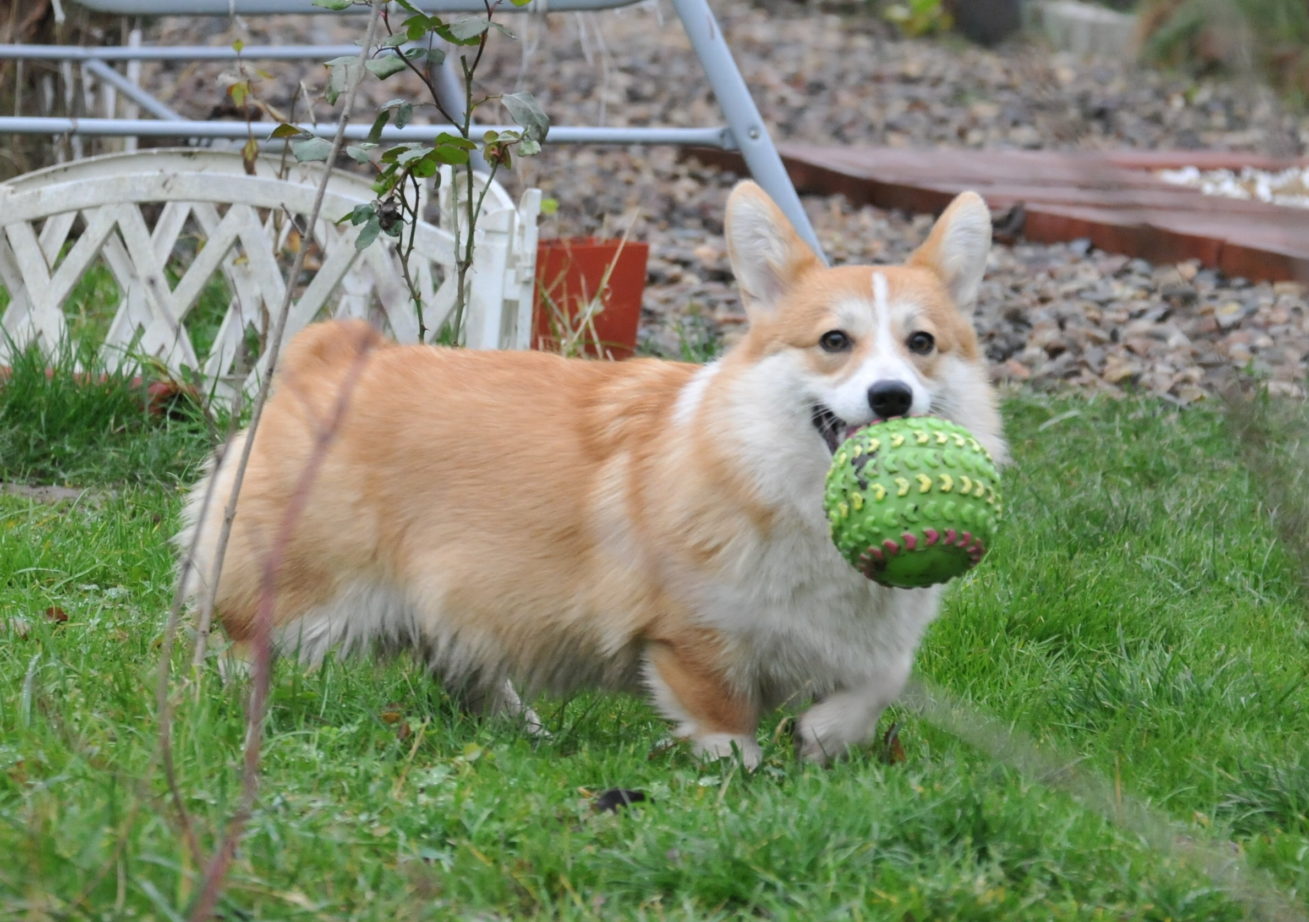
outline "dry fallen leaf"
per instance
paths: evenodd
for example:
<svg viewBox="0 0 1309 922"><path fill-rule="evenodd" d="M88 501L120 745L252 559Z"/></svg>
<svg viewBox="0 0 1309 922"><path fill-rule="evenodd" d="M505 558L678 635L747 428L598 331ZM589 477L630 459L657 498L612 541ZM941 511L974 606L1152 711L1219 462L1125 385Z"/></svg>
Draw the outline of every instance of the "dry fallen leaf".
<svg viewBox="0 0 1309 922"><path fill-rule="evenodd" d="M592 804L592 809L598 812L618 812L620 807L625 807L648 800L647 796L642 791L615 788L607 790L596 796Z"/></svg>
<svg viewBox="0 0 1309 922"><path fill-rule="evenodd" d="M887 730L883 737L879 753L881 760L887 764L897 764L905 762L907 758L905 750L900 740L900 726L899 722L894 722Z"/></svg>

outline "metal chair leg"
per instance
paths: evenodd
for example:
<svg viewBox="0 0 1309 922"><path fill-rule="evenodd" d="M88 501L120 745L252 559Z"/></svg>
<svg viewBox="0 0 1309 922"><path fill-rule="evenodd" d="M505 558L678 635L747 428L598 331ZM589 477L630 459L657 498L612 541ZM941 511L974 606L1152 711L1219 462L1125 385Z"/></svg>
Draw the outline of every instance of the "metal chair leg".
<svg viewBox="0 0 1309 922"><path fill-rule="evenodd" d="M705 72L730 130L751 174L782 210L800 234L821 258L825 258L820 244L750 93L736 65L716 19L706 0L673 0L673 4Z"/></svg>

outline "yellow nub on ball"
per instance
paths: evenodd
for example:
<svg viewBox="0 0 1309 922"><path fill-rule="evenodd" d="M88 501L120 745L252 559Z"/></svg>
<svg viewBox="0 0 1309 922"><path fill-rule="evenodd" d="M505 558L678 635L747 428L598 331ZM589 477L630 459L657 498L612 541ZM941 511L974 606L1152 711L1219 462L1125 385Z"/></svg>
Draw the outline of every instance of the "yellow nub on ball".
<svg viewBox="0 0 1309 922"><path fill-rule="evenodd" d="M923 587L947 581L974 567L987 552L996 533L1002 512L998 474L988 451L963 427L936 417L895 418L860 429L836 449L825 485L825 507L835 545L845 558L868 578L889 586L905 588Z"/></svg>

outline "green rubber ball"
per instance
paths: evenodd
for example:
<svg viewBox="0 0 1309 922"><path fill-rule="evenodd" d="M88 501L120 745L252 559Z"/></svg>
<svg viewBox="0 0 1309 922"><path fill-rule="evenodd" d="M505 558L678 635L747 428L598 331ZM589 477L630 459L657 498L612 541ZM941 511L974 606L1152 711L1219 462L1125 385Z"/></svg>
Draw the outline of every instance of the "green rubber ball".
<svg viewBox="0 0 1309 922"><path fill-rule="evenodd" d="M836 450L826 479L824 502L833 542L846 560L867 577L885 585L904 588L923 587L948 581L979 564L996 535L1002 511L998 473L988 452L964 427L937 417L896 418L866 426L849 437Z"/></svg>

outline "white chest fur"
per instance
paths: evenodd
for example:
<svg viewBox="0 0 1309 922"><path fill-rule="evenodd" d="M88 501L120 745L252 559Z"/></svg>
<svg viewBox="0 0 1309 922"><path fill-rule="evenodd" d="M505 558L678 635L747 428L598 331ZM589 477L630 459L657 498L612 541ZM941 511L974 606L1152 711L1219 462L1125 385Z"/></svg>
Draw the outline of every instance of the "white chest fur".
<svg viewBox="0 0 1309 922"><path fill-rule="evenodd" d="M887 588L864 579L839 556L824 533L803 529L767 540L743 542L729 579L693 581L691 605L697 616L727 639L738 685L758 690L768 706L796 697L824 696L834 690L865 684L885 670L904 668L938 609L940 589L905 590Z"/></svg>

